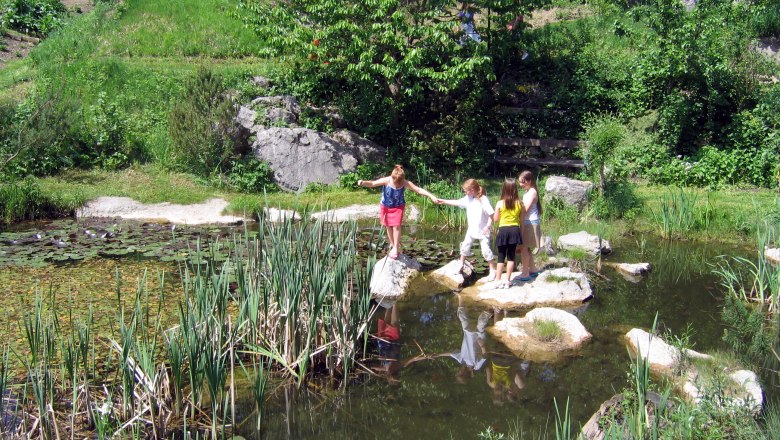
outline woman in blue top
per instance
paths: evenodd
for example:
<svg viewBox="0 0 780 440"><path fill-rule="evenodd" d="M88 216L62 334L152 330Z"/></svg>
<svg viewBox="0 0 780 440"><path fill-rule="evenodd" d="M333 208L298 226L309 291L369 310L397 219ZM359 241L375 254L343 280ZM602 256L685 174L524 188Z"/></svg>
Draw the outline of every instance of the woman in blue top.
<svg viewBox="0 0 780 440"><path fill-rule="evenodd" d="M373 181L366 181L360 180L356 183L360 186L372 188L382 186L382 196L380 202L380 223L386 227L389 240L391 244L391 249L388 256L392 259L396 259L400 253L400 246L401 228L405 205L404 192L407 187L416 193L428 197L435 203L438 199L433 194L405 179L404 168L400 165L396 165L390 175Z"/></svg>

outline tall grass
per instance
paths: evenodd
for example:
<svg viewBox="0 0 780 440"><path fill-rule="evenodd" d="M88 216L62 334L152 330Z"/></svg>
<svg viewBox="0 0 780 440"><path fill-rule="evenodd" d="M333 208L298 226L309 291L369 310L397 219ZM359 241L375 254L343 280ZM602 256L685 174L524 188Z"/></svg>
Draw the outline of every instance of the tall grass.
<svg viewBox="0 0 780 440"><path fill-rule="evenodd" d="M662 199L658 210L651 209L652 217L662 237L666 239L685 238L688 233L695 231L708 231L715 215L714 204L710 197L714 197L714 193L707 193L707 201L699 202L697 192L687 191L683 189L669 191Z"/></svg>
<svg viewBox="0 0 780 440"><path fill-rule="evenodd" d="M34 180L27 179L0 184L0 220L6 224L46 217L56 217L74 210L81 201L78 195L71 201L53 199L42 192L38 184Z"/></svg>

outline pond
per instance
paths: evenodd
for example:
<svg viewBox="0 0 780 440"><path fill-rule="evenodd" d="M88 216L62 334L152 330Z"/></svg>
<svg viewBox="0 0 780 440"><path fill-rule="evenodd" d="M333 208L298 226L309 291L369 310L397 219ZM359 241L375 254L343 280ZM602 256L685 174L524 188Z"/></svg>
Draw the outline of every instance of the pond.
<svg viewBox="0 0 780 440"><path fill-rule="evenodd" d="M610 281L594 277L594 299L574 311L594 338L576 356L554 364L528 364L516 359L524 387L513 394L494 392L488 383L486 367L464 377L458 374L459 364L452 356L444 356L410 364L396 374L397 381L389 381L384 377L374 377L359 386L350 387L346 393L282 392L267 405L262 436L250 429L241 434L254 438L419 438L475 439L489 426L496 432L519 431L533 438L546 432L543 437L554 438L555 398L562 409L568 398L574 428L584 424L600 404L625 387L630 361L622 336L633 327L650 328L657 312L659 329L678 335L691 331L694 348L701 351L724 349L720 319L721 298L710 266L723 251L716 246L681 242L642 242L633 238L613 242L614 251L608 260L619 262L651 262L655 268L650 275L636 283L626 280L612 269L604 269L603 273ZM398 358L404 360L421 354L438 354L459 351L463 337L456 294L419 279L413 297L396 304L401 337ZM485 310L473 304L464 306L472 330L480 316L489 315L488 325L504 316L504 311ZM487 334L486 351L500 356L508 350ZM521 316L525 312L509 312L507 316Z"/></svg>
<svg viewBox="0 0 780 440"><path fill-rule="evenodd" d="M555 399L563 410L568 398L574 428L584 423L602 403L624 387L631 364L622 336L633 327L650 328L657 312L660 331L679 335L690 332L696 351L722 350L721 295L711 266L725 250L713 244L657 241L649 237L633 237L612 241L614 251L607 260L617 262L651 262L654 271L637 282L629 281L605 265L602 277L591 276L595 298L573 311L594 338L575 355L555 363L533 364L510 356L506 348L486 334L484 341L487 359L476 371L463 371L450 353L459 352L464 338L462 319L472 331L480 318L487 327L506 316L522 316L525 312L487 309L462 301L459 315L459 296L421 277L416 280L409 298L396 303L395 316L387 315L388 321L397 321L400 335L397 345L378 347L373 339L369 348L385 357L407 360L423 354L426 358L405 366L391 376L363 375L342 392L314 385L297 392L280 385L268 398L261 432L256 431L253 415L240 425L239 433L248 438L383 438L390 436L474 439L489 426L496 432L518 431L532 437L554 437ZM29 225L14 232L29 241L50 240L44 255L31 266L5 266L0 273L6 292L0 305L12 326L6 328L13 339L22 339L15 324L28 310L36 289L69 303L76 314L85 314L88 303L93 306L100 331L116 331L117 304L132 299L139 283L146 282L161 296L160 306L170 311L171 324L175 322L179 277L175 261L183 252L183 243L197 237L154 226L136 224L130 226L102 225L110 245L104 252L90 243L100 239L95 228L78 227L83 236L63 235L59 226L47 236L46 225ZM455 250L461 234L455 231L445 233L421 227L408 232L420 244L435 240ZM6 238L0 254L9 261L14 261L20 239ZM122 231L131 231L136 248L133 259L122 255L128 243L120 244ZM239 413L249 416L254 407L253 398L239 396ZM161 231L174 237L172 246L153 238L152 232ZM503 371L513 372L503 378L511 391L494 391ZM207 228L199 233L225 238L227 231ZM65 247L73 262L50 264L63 254ZM81 262L75 247L88 248L88 258ZM751 256L748 247L736 251L742 256ZM370 332L377 333L378 320L375 316ZM168 281L159 289L163 272ZM34 252L24 250L25 259Z"/></svg>

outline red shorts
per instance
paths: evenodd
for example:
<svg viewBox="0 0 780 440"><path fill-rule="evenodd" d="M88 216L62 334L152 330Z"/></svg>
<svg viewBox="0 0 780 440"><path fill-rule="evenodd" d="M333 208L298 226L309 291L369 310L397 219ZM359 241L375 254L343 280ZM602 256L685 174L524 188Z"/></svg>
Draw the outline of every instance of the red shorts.
<svg viewBox="0 0 780 440"><path fill-rule="evenodd" d="M396 207L392 208L380 205L380 224L384 226L390 227L401 226L404 212L405 206Z"/></svg>
<svg viewBox="0 0 780 440"><path fill-rule="evenodd" d="M391 326L393 325L386 323L381 317L378 321L378 337L386 340L392 342L400 340L400 332L397 326Z"/></svg>

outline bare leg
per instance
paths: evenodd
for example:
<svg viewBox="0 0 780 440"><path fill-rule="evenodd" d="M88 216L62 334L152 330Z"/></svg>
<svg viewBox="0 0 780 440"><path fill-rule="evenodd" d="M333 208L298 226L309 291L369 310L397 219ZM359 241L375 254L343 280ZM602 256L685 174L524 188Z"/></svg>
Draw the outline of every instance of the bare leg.
<svg viewBox="0 0 780 440"><path fill-rule="evenodd" d="M501 281L504 267L504 263L497 263L496 274L496 278L494 278L498 281Z"/></svg>
<svg viewBox="0 0 780 440"><path fill-rule="evenodd" d="M515 261L513 260L508 260L507 263L507 281L511 281L512 272L513 272L515 265Z"/></svg>
<svg viewBox="0 0 780 440"><path fill-rule="evenodd" d="M390 255L391 258L397 258L401 251L400 246L401 226L394 226L392 227L388 227L388 231L390 235L391 245L392 243L392 249Z"/></svg>
<svg viewBox="0 0 780 440"><path fill-rule="evenodd" d="M392 252L393 248L393 240L392 227L388 226L386 226L386 230L388 238L388 241L391 247L390 252Z"/></svg>
<svg viewBox="0 0 780 440"><path fill-rule="evenodd" d="M526 277L530 275L530 273L537 272L538 270L535 265L534 259L529 247L523 246L521 250L522 271L521 274L522 276Z"/></svg>
<svg viewBox="0 0 780 440"><path fill-rule="evenodd" d="M522 263L521 272L521 277L528 277L530 269L529 262L529 258L530 254L529 250L527 246L521 246L520 251L521 265Z"/></svg>

